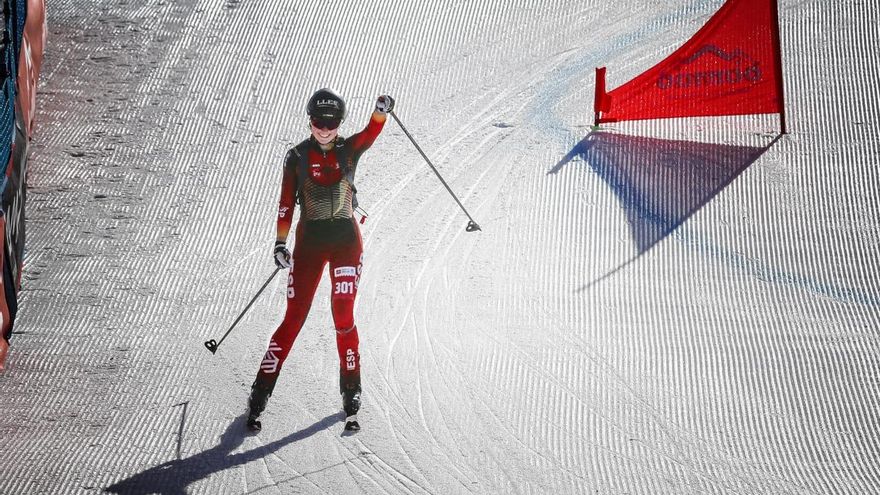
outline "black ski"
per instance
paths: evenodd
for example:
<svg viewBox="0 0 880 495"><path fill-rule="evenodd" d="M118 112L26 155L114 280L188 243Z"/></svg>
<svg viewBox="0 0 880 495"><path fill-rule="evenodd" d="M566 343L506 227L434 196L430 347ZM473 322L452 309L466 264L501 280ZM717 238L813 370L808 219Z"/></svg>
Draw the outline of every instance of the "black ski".
<svg viewBox="0 0 880 495"><path fill-rule="evenodd" d="M261 431L261 423L258 419L249 417L247 421L247 427L252 431L256 432Z"/></svg>
<svg viewBox="0 0 880 495"><path fill-rule="evenodd" d="M347 433L355 433L361 430L356 414L347 417L345 421L345 425L344 430Z"/></svg>

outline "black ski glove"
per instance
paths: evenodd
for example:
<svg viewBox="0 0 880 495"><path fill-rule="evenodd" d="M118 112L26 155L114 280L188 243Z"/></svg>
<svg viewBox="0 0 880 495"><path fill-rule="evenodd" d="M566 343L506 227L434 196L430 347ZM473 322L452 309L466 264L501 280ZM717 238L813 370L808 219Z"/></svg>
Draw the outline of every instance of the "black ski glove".
<svg viewBox="0 0 880 495"><path fill-rule="evenodd" d="M273 254L274 262L278 268L282 268L289 269L291 266L291 257L290 253L286 247L286 243L282 241L277 241L274 248Z"/></svg>
<svg viewBox="0 0 880 495"><path fill-rule="evenodd" d="M391 96L387 95L383 95L378 97L375 110L379 113L386 114L393 111L395 102Z"/></svg>

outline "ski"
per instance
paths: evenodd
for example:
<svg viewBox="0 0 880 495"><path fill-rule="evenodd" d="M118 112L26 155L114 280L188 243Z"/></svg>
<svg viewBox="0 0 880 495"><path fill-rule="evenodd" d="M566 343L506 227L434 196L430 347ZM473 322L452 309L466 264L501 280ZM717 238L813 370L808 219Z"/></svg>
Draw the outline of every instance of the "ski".
<svg viewBox="0 0 880 495"><path fill-rule="evenodd" d="M344 431L347 433L355 433L361 430L356 414L346 417Z"/></svg>
<svg viewBox="0 0 880 495"><path fill-rule="evenodd" d="M261 431L261 423L258 419L249 417L247 421L247 427L252 431L256 432Z"/></svg>

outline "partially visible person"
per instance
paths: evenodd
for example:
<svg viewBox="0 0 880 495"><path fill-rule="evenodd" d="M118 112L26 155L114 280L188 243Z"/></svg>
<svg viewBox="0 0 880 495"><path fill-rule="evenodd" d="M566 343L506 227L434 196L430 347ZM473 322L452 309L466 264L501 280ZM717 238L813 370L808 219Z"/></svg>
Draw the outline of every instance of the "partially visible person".
<svg viewBox="0 0 880 495"><path fill-rule="evenodd" d="M0 371L3 371L5 368L5 363L7 356L9 348L9 343L5 336L0 336Z"/></svg>

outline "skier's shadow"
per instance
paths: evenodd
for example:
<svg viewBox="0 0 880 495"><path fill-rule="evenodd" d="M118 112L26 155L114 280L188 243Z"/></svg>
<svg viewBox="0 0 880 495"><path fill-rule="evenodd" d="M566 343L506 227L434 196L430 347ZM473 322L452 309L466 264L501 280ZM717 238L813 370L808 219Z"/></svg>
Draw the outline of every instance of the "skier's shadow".
<svg viewBox="0 0 880 495"><path fill-rule="evenodd" d="M240 446L248 435L246 424L246 415L241 415L232 422L221 436L219 445L187 458L170 461L129 477L106 488L104 492L122 494L150 494L157 493L173 495L185 495L190 484L218 472L262 458L285 446L307 438L334 425L340 421L340 414L334 413L303 429L280 439L251 450L235 454L230 453Z"/></svg>
<svg viewBox="0 0 880 495"><path fill-rule="evenodd" d="M588 289L628 266L683 224L689 217L708 203L780 139L781 134L764 147L741 146L658 139L594 131L589 134L558 162L547 174L555 174L575 159L580 157L610 187L620 202L628 223L636 254L605 274L581 287L580 291Z"/></svg>

